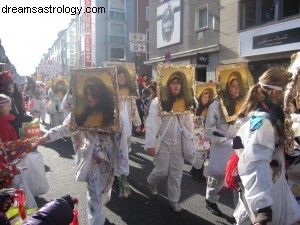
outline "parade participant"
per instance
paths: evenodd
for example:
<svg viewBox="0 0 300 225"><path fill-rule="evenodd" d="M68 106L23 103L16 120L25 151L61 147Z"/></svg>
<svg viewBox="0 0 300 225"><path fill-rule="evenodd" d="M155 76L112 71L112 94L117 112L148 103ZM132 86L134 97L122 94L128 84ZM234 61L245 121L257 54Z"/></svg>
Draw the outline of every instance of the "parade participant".
<svg viewBox="0 0 300 225"><path fill-rule="evenodd" d="M197 100L198 105L197 106L194 117L194 122L195 126L194 129L195 133L195 137L194 144L196 152L196 156L192 164L192 169L191 167L190 173L192 177L195 181L206 181L206 178L203 173L204 171L204 164L207 157L207 153L210 147L210 145L209 141L206 141L204 137L204 131L205 117L206 117L209 105L213 102L214 96L213 89L211 88L205 88L199 96Z"/></svg>
<svg viewBox="0 0 300 225"><path fill-rule="evenodd" d="M96 126L100 127L107 126L107 124L112 123L114 118L114 106L113 95L109 94L109 90L101 79L97 77L91 77L86 80L84 84L83 91L85 99L87 105L82 114L76 116L76 121L79 126L89 126L91 127Z"/></svg>
<svg viewBox="0 0 300 225"><path fill-rule="evenodd" d="M184 161L183 148L184 144L190 142L189 146L193 146L192 141L194 129L193 116L192 114L173 115L167 116L161 116L158 102L158 98L154 98L151 103L148 117L146 121L146 136L145 149L149 155L153 156L153 160L154 168L147 179L149 189L152 195L158 195L157 185L163 178L167 177L168 182L167 185L168 199L170 203L172 210L177 213L181 213L183 210L179 202L181 191L181 181L183 170ZM156 135L160 136L161 143L157 142ZM181 88L180 84L179 88Z"/></svg>
<svg viewBox="0 0 300 225"><path fill-rule="evenodd" d="M243 103L243 99L245 94L244 92L241 74L239 72L235 71L230 74L226 83L226 87L224 91L223 92L224 104L227 110L229 116L231 116L238 113Z"/></svg>
<svg viewBox="0 0 300 225"><path fill-rule="evenodd" d="M32 121L32 117L26 114L26 113L23 107L23 100L22 95L19 91L17 87L13 82L13 80L10 72L9 71L5 71L5 72L0 73L0 93L4 94L10 97L11 101L11 108L12 108L10 113L14 115L15 119L11 121L16 133L17 133L18 137L20 137L22 125L23 122L28 122Z"/></svg>
<svg viewBox="0 0 300 225"><path fill-rule="evenodd" d="M167 89L167 96L166 100L161 100L161 105L163 110L169 112L171 111L176 112L184 112L184 111L189 109L193 104L193 103L189 101L184 90L185 89L184 82L183 80L185 75L181 72L179 71L175 71L177 72L172 73L169 78L166 85Z"/></svg>
<svg viewBox="0 0 300 225"><path fill-rule="evenodd" d="M233 141L233 147L239 157L238 168L238 173L242 184L239 201L234 214L237 224L248 224L263 225L268 224L279 225L283 224L290 225L300 221L300 207L297 203L287 183L285 173L283 129L284 115L282 107L283 103L283 92L293 74L282 68L276 68L265 71L259 79L258 85L263 93L263 98L261 102L256 96L259 96L258 89L252 89L249 93L243 106L252 105L252 107L244 107L240 114L240 119L241 127Z"/></svg>
<svg viewBox="0 0 300 225"><path fill-rule="evenodd" d="M50 116L50 122L51 126L56 126L62 124L62 123L64 120L64 113L62 109L61 108L62 101L67 91L67 89L66 84L64 80L59 80L49 88L48 92L48 96L50 100L47 105L47 112Z"/></svg>
<svg viewBox="0 0 300 225"><path fill-rule="evenodd" d="M44 136L37 140L36 144L38 145L57 140L62 137L71 136L79 133L79 139L75 139L75 141L80 142L75 146L81 146L81 149L75 148L80 151L77 154L81 157L80 164L88 165L84 171L81 166L78 167L77 174L79 176L83 176L84 172L87 172L87 176L79 180L86 180L88 190L87 194L88 202L88 219L90 225L103 225L105 221L105 213L104 206L110 199L114 176L117 172L116 169L123 169L121 168L124 163L125 156L117 156L119 148L119 143L121 134L117 133L113 135L96 132L82 131L70 131L70 118L71 114L70 113L62 125L53 128L47 132ZM86 157L91 154L91 158L89 161Z"/></svg>
<svg viewBox="0 0 300 225"><path fill-rule="evenodd" d="M120 170L117 174L120 182L121 180L125 188L127 193L130 194L129 185L126 176L130 175L129 174L129 154L131 150L132 123L136 128L137 133L141 132L141 121L137 107L135 99L129 98L124 98L124 96L130 97L134 95L134 90L130 81L129 74L126 68L122 67L117 67L117 80L119 88L119 100L120 120L122 125L121 130L121 141L120 148L118 153L118 157L123 156L127 157L122 161L126 163L121 167L126 170ZM126 193L124 197L128 196ZM122 196L122 190L120 193Z"/></svg>
<svg viewBox="0 0 300 225"><path fill-rule="evenodd" d="M208 174L207 180L206 197L206 208L213 214L217 216L222 216L223 214L216 204L220 196L220 192L224 185L225 171L227 162L231 155L233 151L231 144L232 140L235 136L237 129L234 125L227 123L220 104L219 97L217 97L210 105L207 113L205 122L204 135L205 139L211 143L210 154L210 158L208 166L207 174Z"/></svg>

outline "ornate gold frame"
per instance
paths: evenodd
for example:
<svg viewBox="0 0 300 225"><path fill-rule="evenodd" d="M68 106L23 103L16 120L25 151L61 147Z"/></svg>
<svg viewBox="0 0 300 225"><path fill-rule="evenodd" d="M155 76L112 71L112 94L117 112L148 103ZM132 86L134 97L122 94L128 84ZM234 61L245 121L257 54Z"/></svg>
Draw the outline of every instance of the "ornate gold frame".
<svg viewBox="0 0 300 225"><path fill-rule="evenodd" d="M121 66L127 69L129 73L131 83L133 84L133 88L135 89L136 95L130 96L119 96L119 99L139 99L140 97L139 89L138 87L137 76L135 68L135 64L133 63L114 62L106 62L105 65L109 67L115 66L118 70L118 66Z"/></svg>
<svg viewBox="0 0 300 225"><path fill-rule="evenodd" d="M73 105L71 112L71 129L74 130L91 131L95 131L108 134L112 134L116 133L120 131L119 110L118 97L118 93L116 73L117 72L116 67L109 67L105 68L72 68L70 71L70 86L72 91L72 95ZM101 127L97 126L93 127L84 126L80 126L76 123L75 116L76 111L77 107L79 107L78 103L80 90L77 90L83 85L82 81L90 77L97 77L101 79L105 84L112 92L114 105L114 121L106 126Z"/></svg>
<svg viewBox="0 0 300 225"><path fill-rule="evenodd" d="M65 84L66 88L66 90L68 90L69 82L68 78L59 76L57 77L53 77L51 81L51 86L55 86L58 81L63 80Z"/></svg>
<svg viewBox="0 0 300 225"><path fill-rule="evenodd" d="M285 146L285 150L288 154L292 156L300 154L300 149L296 150L294 147L294 132L292 128L293 124L293 122L291 118L292 109L293 105L293 100L300 95L298 87L300 80L300 52L296 53L291 56L291 64L288 70L293 73L293 76L291 82L287 85L284 100L284 108L283 108L285 116L284 126ZM296 103L297 105L297 100Z"/></svg>
<svg viewBox="0 0 300 225"><path fill-rule="evenodd" d="M238 115L237 113L233 115L229 115L224 103L224 97L223 95L224 85L226 85L227 79L228 78L230 73L236 71L240 73L242 77L243 87L245 96L248 91L249 91L250 87L254 85L254 81L252 76L249 70L248 71L248 67L247 63L237 63L239 64L235 64L221 65L216 67L216 74L217 90L217 94L220 100L220 104L222 109L222 111L225 117L226 122L232 122L236 120ZM224 78L226 81L224 83ZM224 73L224 77L222 76ZM226 75L226 79L225 79L225 75Z"/></svg>
<svg viewBox="0 0 300 225"><path fill-rule="evenodd" d="M194 93L195 71L195 66L190 64L169 64L159 63L157 67L157 93L159 106L161 115L167 115L188 114L193 113L193 107L192 107L188 110L186 110L183 112L164 111L161 105L161 101L162 97L161 92L163 90L165 90L167 81L170 76L171 73L177 71L183 72L185 74L186 82L186 87L183 87L189 92L185 94L187 94L190 99L191 97L193 102L194 98Z"/></svg>

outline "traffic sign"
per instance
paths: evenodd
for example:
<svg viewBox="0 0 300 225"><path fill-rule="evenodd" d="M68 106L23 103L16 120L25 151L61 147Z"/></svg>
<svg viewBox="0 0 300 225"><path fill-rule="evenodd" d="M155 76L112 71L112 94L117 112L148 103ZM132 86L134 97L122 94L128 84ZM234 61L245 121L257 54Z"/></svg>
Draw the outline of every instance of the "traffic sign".
<svg viewBox="0 0 300 225"><path fill-rule="evenodd" d="M130 45L130 52L142 53L146 53L147 51L147 44L145 43L135 43L131 42Z"/></svg>
<svg viewBox="0 0 300 225"><path fill-rule="evenodd" d="M146 34L142 33L130 33L130 38L129 36L130 42L141 42L146 43Z"/></svg>

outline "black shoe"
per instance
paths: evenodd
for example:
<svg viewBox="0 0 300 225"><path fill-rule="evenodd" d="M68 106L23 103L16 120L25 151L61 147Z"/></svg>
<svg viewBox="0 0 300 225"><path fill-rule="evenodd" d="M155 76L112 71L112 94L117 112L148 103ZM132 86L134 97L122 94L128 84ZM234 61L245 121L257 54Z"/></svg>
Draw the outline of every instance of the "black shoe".
<svg viewBox="0 0 300 225"><path fill-rule="evenodd" d="M194 181L200 182L203 181L201 182L206 182L207 179L203 174L204 167L200 168L202 169L196 169L195 167L191 167L193 168L190 171L190 173Z"/></svg>
<svg viewBox="0 0 300 225"><path fill-rule="evenodd" d="M218 207L216 203L213 203L209 201L206 199L206 208L213 214L217 216L222 216L223 214Z"/></svg>

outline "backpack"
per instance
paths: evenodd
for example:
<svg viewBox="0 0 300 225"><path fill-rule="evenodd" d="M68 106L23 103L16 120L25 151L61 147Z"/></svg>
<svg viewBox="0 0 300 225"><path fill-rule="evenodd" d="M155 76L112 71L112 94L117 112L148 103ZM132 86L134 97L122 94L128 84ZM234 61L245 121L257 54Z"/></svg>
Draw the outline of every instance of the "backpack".
<svg viewBox="0 0 300 225"><path fill-rule="evenodd" d="M227 188L232 190L236 190L240 187L239 183L240 179L238 173L238 164L239 158L235 151L234 151L228 161L226 166L225 177L224 181Z"/></svg>

